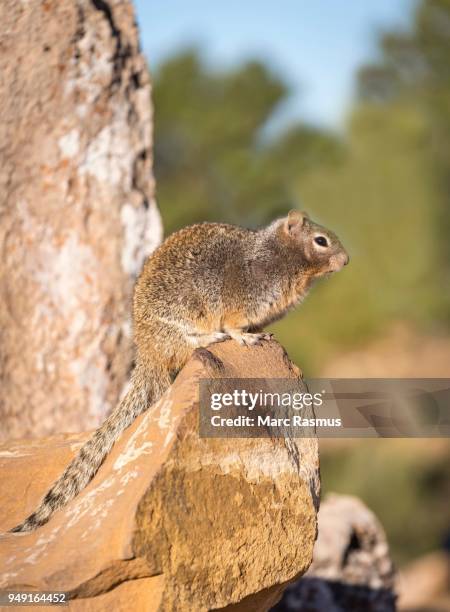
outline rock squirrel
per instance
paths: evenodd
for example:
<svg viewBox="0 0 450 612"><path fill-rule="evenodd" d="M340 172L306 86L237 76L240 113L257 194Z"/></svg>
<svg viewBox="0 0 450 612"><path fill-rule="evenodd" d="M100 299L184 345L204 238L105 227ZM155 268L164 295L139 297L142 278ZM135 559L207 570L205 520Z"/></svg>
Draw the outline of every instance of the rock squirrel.
<svg viewBox="0 0 450 612"><path fill-rule="evenodd" d="M287 217L275 221L265 228L255 231L221 223L202 223L185 228L169 236L146 261L135 288L133 305L134 337L136 348L136 362L129 391L103 424L86 443L47 493L37 510L11 531L16 532L30 531L47 522L54 511L64 506L82 490L94 476L120 434L170 386L173 376L181 369L195 349L231 338L243 345L253 345L269 337L260 330L279 319L304 298L315 279L339 270L350 261L348 255L335 234L310 220L306 213L291 211Z"/></svg>

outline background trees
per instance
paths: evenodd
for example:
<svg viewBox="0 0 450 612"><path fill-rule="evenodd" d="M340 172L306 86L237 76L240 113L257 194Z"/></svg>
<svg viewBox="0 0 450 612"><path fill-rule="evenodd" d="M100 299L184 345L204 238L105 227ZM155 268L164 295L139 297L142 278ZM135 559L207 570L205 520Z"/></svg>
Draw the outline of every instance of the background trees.
<svg viewBox="0 0 450 612"><path fill-rule="evenodd" d="M295 360L307 365L310 373L318 372L318 362L342 348L362 342L380 333L393 321L402 320L423 329L440 329L450 324L449 168L449 60L450 6L447 0L425 0L417 7L408 33L387 32L379 40L379 59L372 65L362 66L355 78L355 100L343 134L337 134L300 122L281 133L270 130L270 120L289 95L288 85L261 62L250 62L225 72L208 68L194 48L168 59L154 74L155 132L155 169L160 203L167 233L196 221L217 220L253 226L263 224L295 205L308 210L314 216L337 231L352 254L352 264L339 279L321 284L300 311L277 325L277 333Z"/></svg>
<svg viewBox="0 0 450 612"><path fill-rule="evenodd" d="M348 349L357 348L382 361L384 375L391 376L399 369L398 344L404 342L403 355L418 365L413 377L426 365L430 375L442 370L450 350L431 346L436 335L443 337L450 331L450 221L449 196L450 48L450 2L446 0L422 0L417 6L407 32L388 31L379 37L378 57L355 74L355 97L343 133L334 133L300 121L283 132L273 130L271 119L289 95L288 83L260 62L251 62L223 72L207 67L195 48L176 55L154 71L154 86L157 195L167 233L194 221L217 220L257 227L296 205L335 230L351 253L351 264L338 277L320 283L301 307L275 326L276 335L308 376L319 375L328 359L339 358ZM324 488L359 495L378 513L385 526L399 562L438 545L445 528L448 500L448 444L372 440L338 449L322 444L322 476ZM348 375L381 375L358 371L358 357L354 355ZM412 331L410 342L405 335L390 332L398 323ZM426 358L420 353L423 338L431 338ZM384 346L364 348L379 337Z"/></svg>

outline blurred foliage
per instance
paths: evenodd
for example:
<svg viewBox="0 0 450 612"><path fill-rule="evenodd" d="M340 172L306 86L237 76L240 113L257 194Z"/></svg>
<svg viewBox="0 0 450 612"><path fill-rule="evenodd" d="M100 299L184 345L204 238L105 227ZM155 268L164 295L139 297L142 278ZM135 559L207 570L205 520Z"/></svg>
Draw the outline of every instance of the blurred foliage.
<svg viewBox="0 0 450 612"><path fill-rule="evenodd" d="M318 284L302 307L274 326L275 334L309 377L320 373L321 364L347 347L365 343L398 320L433 331L448 330L450 322L450 213L449 209L450 37L450 0L421 0L416 7L408 33L389 32L380 37L379 56L374 64L361 67L356 77L355 98L343 136L299 122L282 133L271 133L266 126L280 104L290 95L286 82L261 62L249 62L228 71L207 68L194 48L165 61L154 74L155 136L155 168L159 202L167 234L190 223L207 220L224 221L254 227L264 224L293 207L306 208L315 219L336 231L351 254L351 264L340 274ZM425 453L415 454L416 444L375 440L322 455L322 478L324 489L357 494L382 518L398 562L437 546L448 516L448 456L433 460Z"/></svg>
<svg viewBox="0 0 450 612"><path fill-rule="evenodd" d="M382 37L380 43L382 58L378 65L365 67L360 70L358 77L358 88L360 99L368 104L377 105L382 109L394 106L417 114L422 124L422 147L424 155L424 168L433 187L433 194L437 199L430 202L430 213L436 238L438 251L437 263L445 311L441 313L448 321L450 317L450 242L448 238L450 231L450 20L450 0L422 0L417 7L409 33L388 32Z"/></svg>
<svg viewBox="0 0 450 612"><path fill-rule="evenodd" d="M309 375L318 374L322 361L349 345L361 344L382 331L388 323L399 318L421 327L447 328L450 322L449 162L450 72L450 5L448 0L424 0L418 6L408 33L386 33L381 39L379 62L361 68L357 77L357 96L343 137L299 122L282 133L268 136L265 127L277 108L290 95L286 83L261 62L253 61L226 71L207 68L195 49L187 50L164 62L154 74L155 136L155 168L159 201L167 234L192 222L208 220L225 221L251 227L262 225L296 206L307 209L313 217L336 231L351 253L351 265L336 277L318 284L302 308L274 326L278 338Z"/></svg>
<svg viewBox="0 0 450 612"><path fill-rule="evenodd" d="M195 50L189 50L163 63L154 77L153 98L156 111L155 120L155 170L158 188L158 197L167 233L193 222L208 220L223 221L257 227L285 212L293 198L292 177L337 156L340 147L334 137L307 126L297 126L271 144L264 143L260 133L279 102L287 96L287 86L260 62L250 62L234 70L222 73L208 71Z"/></svg>

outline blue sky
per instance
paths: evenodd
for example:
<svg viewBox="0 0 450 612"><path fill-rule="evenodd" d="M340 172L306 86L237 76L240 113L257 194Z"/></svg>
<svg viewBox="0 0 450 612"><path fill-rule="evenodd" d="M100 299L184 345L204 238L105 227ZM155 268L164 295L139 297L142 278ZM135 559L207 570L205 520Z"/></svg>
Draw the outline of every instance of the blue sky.
<svg viewBox="0 0 450 612"><path fill-rule="evenodd" d="M342 127L352 96L355 70L364 62L376 56L376 33L392 27L407 28L412 9L417 0L264 0L232 0L220 1L192 0L188 2L181 0L134 0L141 34L142 47L149 60L150 68L154 70L163 59L181 49L193 44L200 47L207 62L224 67L251 58L263 59L288 82L292 90L291 98L278 112L274 124L283 125L296 118L338 129Z"/></svg>

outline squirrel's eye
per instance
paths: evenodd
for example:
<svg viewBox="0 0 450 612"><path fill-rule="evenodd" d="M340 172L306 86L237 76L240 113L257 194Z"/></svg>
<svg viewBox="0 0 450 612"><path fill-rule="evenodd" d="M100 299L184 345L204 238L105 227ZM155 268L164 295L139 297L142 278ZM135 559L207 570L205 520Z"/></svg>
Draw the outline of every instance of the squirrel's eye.
<svg viewBox="0 0 450 612"><path fill-rule="evenodd" d="M328 242L326 238L323 236L318 236L314 238L315 243L319 245L319 246L326 247L328 246Z"/></svg>

